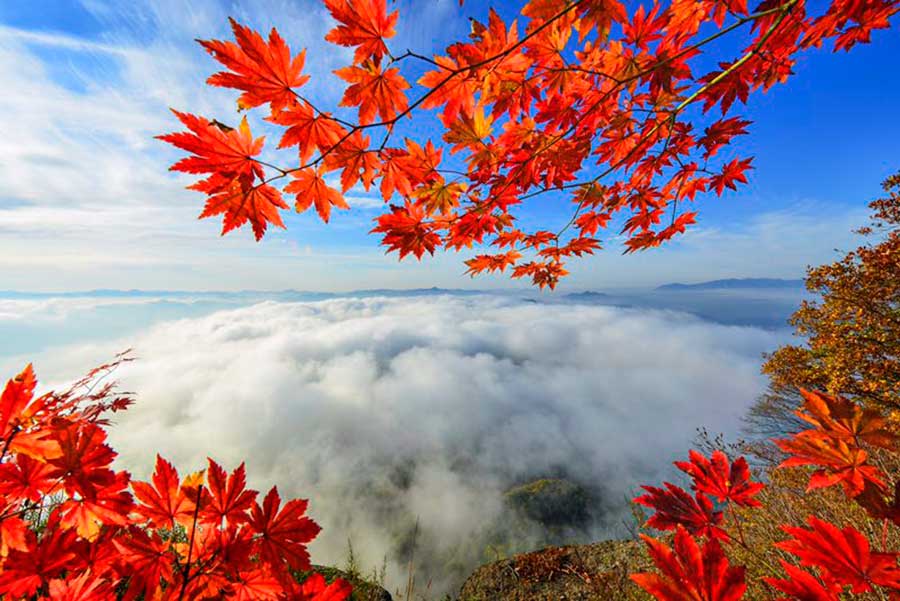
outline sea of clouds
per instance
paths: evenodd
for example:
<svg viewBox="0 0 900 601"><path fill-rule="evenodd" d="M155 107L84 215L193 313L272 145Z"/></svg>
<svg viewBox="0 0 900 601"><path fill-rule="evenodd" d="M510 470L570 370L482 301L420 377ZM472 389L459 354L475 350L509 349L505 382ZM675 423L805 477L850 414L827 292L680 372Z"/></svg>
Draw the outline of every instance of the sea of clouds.
<svg viewBox="0 0 900 601"><path fill-rule="evenodd" d="M784 342L785 332L716 324L678 312L569 303L548 304L485 294L471 297L353 298L304 303L268 302L158 323L118 339L76 343L45 351L36 367L46 382L76 374L130 346L138 360L117 373L123 387L137 394L136 406L116 417L111 437L121 465L146 478L159 451L184 472L202 468L208 455L231 468L246 460L252 486L264 491L276 483L283 495L310 498L310 514L325 528L311 549L317 563L342 563L349 538L364 567L378 566L387 558L389 583L401 583L410 548L410 533L418 520L415 548L420 583L432 578L434 591L452 590L465 572L484 560L489 538L505 521L504 490L537 477L562 474L599 492L603 510L587 535L593 539L626 534L626 501L640 483L654 483L670 475L670 462L685 455L699 426L731 436L738 432L742 413L766 384L759 374L760 355Z"/></svg>

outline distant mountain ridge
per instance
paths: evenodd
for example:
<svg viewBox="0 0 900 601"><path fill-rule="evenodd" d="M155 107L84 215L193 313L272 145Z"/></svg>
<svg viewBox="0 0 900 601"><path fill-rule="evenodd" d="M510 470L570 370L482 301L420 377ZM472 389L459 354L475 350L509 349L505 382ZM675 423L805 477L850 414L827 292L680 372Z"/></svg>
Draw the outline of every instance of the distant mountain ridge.
<svg viewBox="0 0 900 601"><path fill-rule="evenodd" d="M218 297L253 300L262 298L286 301L300 301L323 300L335 298L384 296L389 297L432 296L446 295L463 296L486 294L521 294L521 290L465 289L432 287L428 288L394 289L360 289L343 292L329 292L291 289L275 290L198 290L100 289L59 292L40 292L13 290L0 290L0 299L13 300L34 300L58 298L132 298L145 299L160 298L183 299L208 299ZM694 291L728 289L796 289L805 287L803 280L766 278L736 278L715 280L691 284L669 283L656 287L655 291ZM622 296L622 293L607 293L588 290L564 294L559 297L570 301L601 302Z"/></svg>
<svg viewBox="0 0 900 601"><path fill-rule="evenodd" d="M655 289L662 291L697 290L738 289L787 289L800 288L804 287L804 281L800 279L756 278L734 278L730 279L722 279L692 284L676 283L671 283L659 286Z"/></svg>
<svg viewBox="0 0 900 601"><path fill-rule="evenodd" d="M570 293L565 295L565 299L587 301L605 299L609 298L609 294L601 292L589 291L582 291L584 292Z"/></svg>

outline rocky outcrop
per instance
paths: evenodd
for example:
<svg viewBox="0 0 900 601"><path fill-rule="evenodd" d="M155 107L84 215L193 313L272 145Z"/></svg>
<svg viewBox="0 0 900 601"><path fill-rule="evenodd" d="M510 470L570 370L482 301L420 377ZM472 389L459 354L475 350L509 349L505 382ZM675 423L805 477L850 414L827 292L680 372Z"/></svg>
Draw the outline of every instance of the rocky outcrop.
<svg viewBox="0 0 900 601"><path fill-rule="evenodd" d="M505 493L504 500L513 510L538 523L550 527L558 526L578 527L583 526L589 519L589 508L592 504L590 495L583 487L569 480L554 478L543 478L511 489Z"/></svg>
<svg viewBox="0 0 900 601"><path fill-rule="evenodd" d="M648 599L629 579L629 574L647 569L651 566L643 545L636 541L604 541L587 545L552 547L481 566L466 580L459 594L458 601L598 601L605 600L626 601Z"/></svg>

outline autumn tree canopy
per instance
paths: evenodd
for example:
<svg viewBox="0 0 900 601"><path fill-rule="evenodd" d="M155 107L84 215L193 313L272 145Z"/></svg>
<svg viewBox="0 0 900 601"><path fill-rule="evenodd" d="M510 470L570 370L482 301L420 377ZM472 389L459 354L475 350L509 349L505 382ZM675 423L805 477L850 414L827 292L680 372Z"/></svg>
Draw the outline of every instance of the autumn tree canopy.
<svg viewBox="0 0 900 601"><path fill-rule="evenodd" d="M204 177L189 187L208 197L200 217L223 216L223 234L248 223L259 240L270 224L284 228L280 212L291 202L300 213L314 206L321 220L329 221L333 208L349 209L345 194L356 185L379 190L386 204L373 229L389 252L420 258L439 249L459 250L479 245L489 250L466 261L469 274L510 270L512 277L529 277L537 286L555 286L570 260L601 248L600 232L614 226L625 236L626 253L654 247L685 231L697 216L696 201L746 183L753 157L736 156L731 141L749 131L750 122L738 114L751 95L788 80L799 54L822 47L845 51L870 40L873 30L888 28L898 9L898 0L750 0L659 0L630 9L620 0L530 0L522 5L519 18L508 23L492 10L486 23L472 21L470 35L432 56L389 45L398 28L413 26L382 0L323 0L337 24L324 39L354 49L352 63L334 72L346 85L340 107L317 106L304 92L306 50L293 50L274 28L267 38L232 20L234 41L207 40L199 42L225 69L207 79L210 85L238 89L237 107L247 113L239 124L175 111L186 131L159 137L191 154L171 168ZM283 165L260 160L265 140L252 134L248 115L282 128ZM570 206L569 219L528 229L516 218L534 202ZM415 119L421 136L398 139L395 128L404 119ZM416 81L408 81L409 65L417 61L429 70Z"/></svg>
<svg viewBox="0 0 900 601"><path fill-rule="evenodd" d="M821 298L804 302L792 318L797 334L805 338L805 345L785 345L769 357L763 368L777 388L801 387L816 388L849 396L881 409L900 409L900 280L900 172L884 181L885 197L874 201L869 205L873 212L871 224L859 231L874 240L850 252L837 262L809 269L806 281L807 288Z"/></svg>

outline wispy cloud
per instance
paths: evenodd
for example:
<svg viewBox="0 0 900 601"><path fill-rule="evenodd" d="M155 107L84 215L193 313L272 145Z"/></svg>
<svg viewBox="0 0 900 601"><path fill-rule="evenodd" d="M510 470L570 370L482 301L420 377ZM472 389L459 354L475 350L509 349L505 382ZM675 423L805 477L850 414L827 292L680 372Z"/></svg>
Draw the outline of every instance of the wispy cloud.
<svg viewBox="0 0 900 601"><path fill-rule="evenodd" d="M85 2L85 6L107 27L97 39L84 39L63 33L0 27L0 83L11 92L0 115L0 127L5 133L0 143L0 268L4 273L4 286L28 289L107 286L116 281L125 287L163 285L179 281L192 287L245 287L246 283L265 288L288 282L244 275L277 272L276 266L258 271L251 265L293 258L295 266L314 263L306 249L291 242L291 237L277 234L259 246L244 231L222 241L217 235L220 225L213 220L196 222L202 199L182 188L188 179L171 175L165 170L176 154L152 137L177 127L168 109L169 105L223 118L235 114L233 94L205 86L202 79L215 67L193 40L196 36L227 37L227 11L219 2L155 2L111 3ZM310 46L308 69L314 76L311 89L322 96L338 94L329 72L348 58L342 49L327 48L322 38L331 20L321 5L273 1L238 5L233 16L262 28L276 15L285 34ZM347 244L313 249L326 264L336 254L350 257L363 251ZM313 270L324 288L329 286L326 270ZM245 266L227 276L223 263ZM364 254L377 261L381 253L369 247ZM157 267L156 282L145 275L152 266ZM179 274L193 272L193 285ZM315 218L293 219L293 225Z"/></svg>

